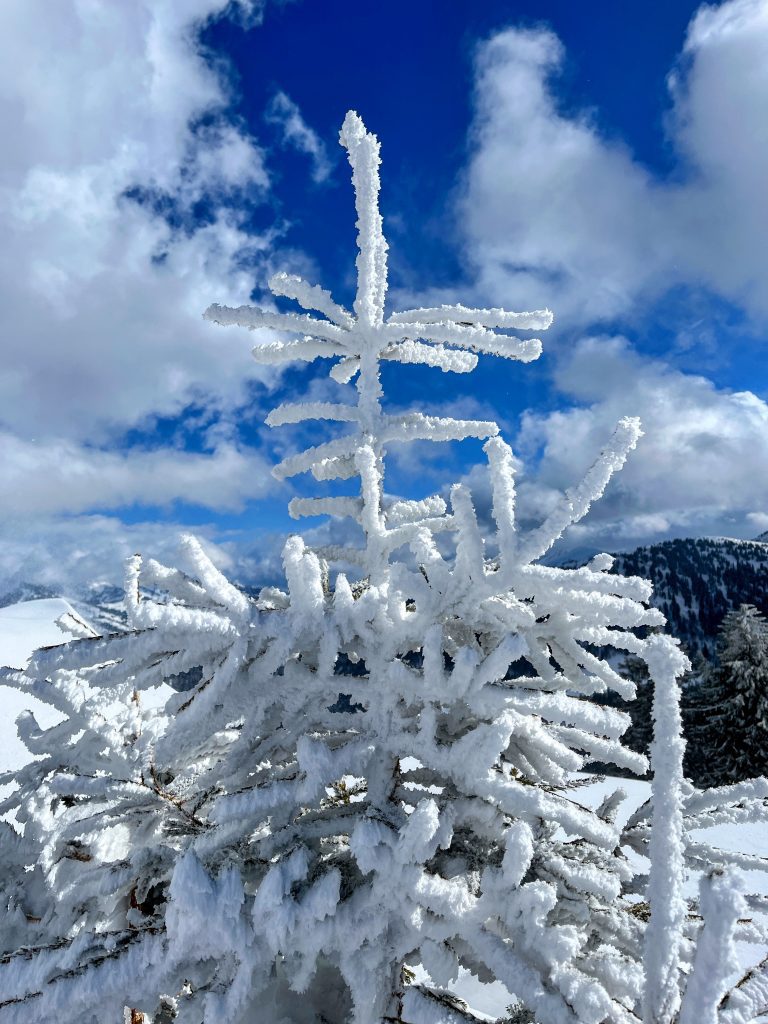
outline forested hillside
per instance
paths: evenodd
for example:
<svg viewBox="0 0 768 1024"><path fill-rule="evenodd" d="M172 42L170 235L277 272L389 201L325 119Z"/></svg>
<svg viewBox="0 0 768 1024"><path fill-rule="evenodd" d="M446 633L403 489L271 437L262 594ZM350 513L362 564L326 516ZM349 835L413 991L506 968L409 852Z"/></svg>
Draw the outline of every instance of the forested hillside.
<svg viewBox="0 0 768 1024"><path fill-rule="evenodd" d="M768 614L768 543L761 541L743 541L724 538L692 538L670 540L617 555L614 571L624 575L635 575L652 580L654 588L652 603L663 612L668 621L668 632L682 640L692 655L701 654L710 660L715 651L714 639L721 623L727 613L743 604L753 605L764 614Z"/></svg>

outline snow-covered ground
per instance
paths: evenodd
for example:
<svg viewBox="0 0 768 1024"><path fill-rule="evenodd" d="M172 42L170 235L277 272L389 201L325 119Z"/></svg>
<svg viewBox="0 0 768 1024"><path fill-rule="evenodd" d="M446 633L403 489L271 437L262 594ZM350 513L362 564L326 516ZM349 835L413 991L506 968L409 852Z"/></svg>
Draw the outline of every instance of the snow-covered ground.
<svg viewBox="0 0 768 1024"><path fill-rule="evenodd" d="M35 649L67 643L75 637L97 636L98 632L69 601L63 598L47 598L17 603L0 609L0 666L24 669ZM49 707L36 699L0 684L0 773L19 767L30 760L29 754L17 736L15 720L22 711L31 710L42 727L47 728L61 720L61 716ZM143 707L161 707L173 691L164 685L143 694Z"/></svg>
<svg viewBox="0 0 768 1024"><path fill-rule="evenodd" d="M57 620L63 620L65 624L69 618L86 625L70 603L62 597L28 601L0 608L0 664L15 668L23 668L34 651L40 647L61 644L72 638L72 634L57 624Z"/></svg>
<svg viewBox="0 0 768 1024"><path fill-rule="evenodd" d="M32 653L40 647L63 644L73 637L56 623L68 620L86 625L70 603L61 597L29 601L0 608L0 665L15 668L25 667ZM28 753L16 734L15 720L23 710L32 710L41 726L49 727L61 719L56 712L36 699L4 686L0 686L0 773L19 767L30 759Z"/></svg>

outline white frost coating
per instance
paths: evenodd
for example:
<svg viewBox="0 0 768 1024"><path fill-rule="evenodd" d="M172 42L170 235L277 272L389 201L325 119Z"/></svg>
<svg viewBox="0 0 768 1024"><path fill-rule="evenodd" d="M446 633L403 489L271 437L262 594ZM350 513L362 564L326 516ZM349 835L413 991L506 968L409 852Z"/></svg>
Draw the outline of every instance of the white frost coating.
<svg viewBox="0 0 768 1024"><path fill-rule="evenodd" d="M342 384L348 384L360 369L360 359L356 357L345 357L333 366L329 372L331 378Z"/></svg>
<svg viewBox="0 0 768 1024"><path fill-rule="evenodd" d="M720 1019L726 1024L742 1024L759 1018L762 1014L768 998L768 956L747 972L737 985L731 989L722 1002L720 1010Z"/></svg>
<svg viewBox="0 0 768 1024"><path fill-rule="evenodd" d="M718 1017L718 1006L727 989L726 981L728 974L738 970L739 965L734 942L735 927L740 916L746 916L747 908L742 893L742 881L735 873L716 871L700 880L700 906L704 924L698 941L693 971L685 990L679 1018L681 1024L716 1024Z"/></svg>
<svg viewBox="0 0 768 1024"><path fill-rule="evenodd" d="M312 447L285 459L271 470L277 479L284 479L308 471L340 457L352 456L356 448L355 437L343 437Z"/></svg>
<svg viewBox="0 0 768 1024"><path fill-rule="evenodd" d="M190 577L176 569L167 567L151 558L141 564L141 577L144 585L151 588L156 587L165 591L172 597L177 598L190 605L198 604L203 608L207 603L206 590L200 585L194 582Z"/></svg>
<svg viewBox="0 0 768 1024"><path fill-rule="evenodd" d="M314 478L319 481L342 479L349 479L357 475L357 470L352 453L345 455L322 458L311 466L311 472Z"/></svg>
<svg viewBox="0 0 768 1024"><path fill-rule="evenodd" d="M284 272L277 272L269 281L270 290L276 295L294 299L303 308L307 310L313 310L323 313L333 322L343 327L352 327L353 319L350 313L335 302L328 291L316 285L312 286L296 275L290 275Z"/></svg>
<svg viewBox="0 0 768 1024"><path fill-rule="evenodd" d="M505 835L505 850L501 866L504 879L509 886L514 889L518 888L529 869L533 858L534 850L534 842L532 830L524 821L518 820L510 827Z"/></svg>
<svg viewBox="0 0 768 1024"><path fill-rule="evenodd" d="M685 807L687 814L697 814L727 804L768 799L768 778L757 778L742 782L708 789L704 791L694 791L686 797Z"/></svg>
<svg viewBox="0 0 768 1024"><path fill-rule="evenodd" d="M192 570L199 580L206 592L231 612L240 616L248 614L249 606L247 598L223 576L203 550L196 538L191 535L183 535L181 539L181 548L189 563Z"/></svg>
<svg viewBox="0 0 768 1024"><path fill-rule="evenodd" d="M270 425L326 420L343 423L342 435L287 458L278 475L309 472L317 479L357 478L345 494L293 498L292 515L347 515L365 545L312 548L294 536L283 547L286 588L264 587L253 600L224 578L195 541L184 541L185 572L133 557L126 569L126 603L133 628L118 636L86 638L35 654L24 671L0 670L0 682L57 709L59 724L47 729L30 713L18 719L19 735L36 760L2 778L0 838L0 1024L118 1020L126 1006L154 1021L231 1024L270 1019L281 1024L471 1021L479 1018L456 999L460 966L486 981L499 980L545 1024L635 1024L644 1008L647 1022L673 1024L690 964L685 1015L715 1020L732 940L764 941L767 900L747 897L748 919L731 924L741 905L718 873L688 913L681 888L685 870L726 872L731 864L763 868L759 857L720 850L692 830L768 819L764 780L701 793L683 781L675 679L687 663L670 639L647 634L662 623L646 581L614 574L608 555L575 570L542 566L536 559L599 495L640 434L636 421L622 421L617 438L544 524L528 535L515 524L514 456L499 436L487 442L496 530L486 539L466 482L421 500L393 501L384 488L388 442L496 435L494 423L383 412L380 361L416 362L463 373L475 367L481 349L529 359L537 347L492 330L544 328L550 315L448 307L385 316L386 250L378 207L378 144L352 113L343 126L356 188L360 257L355 315L339 308L327 292L287 274L272 280L275 291L326 317L211 307L210 319L296 334L299 339L258 346L256 357L270 362L333 356L335 380L356 381L347 402L288 402L271 413ZM643 772L646 760L620 743L630 716L589 698L604 691L631 700L635 685L612 669L605 650L632 652L646 662L657 687L653 798L623 824L622 789L592 807L577 771L594 759ZM745 1024L765 1002L768 980L759 966L722 1000L721 1024ZM421 962L434 984L412 984L410 970Z"/></svg>
<svg viewBox="0 0 768 1024"><path fill-rule="evenodd" d="M271 427L302 422L311 419L326 419L336 421L356 422L359 418L358 410L354 406L329 403L318 403L284 403L272 410L265 421Z"/></svg>
<svg viewBox="0 0 768 1024"><path fill-rule="evenodd" d="M332 343L319 350L332 354L338 349L343 351L346 333L344 329L324 320L319 320L307 314L281 313L250 306L227 307L214 304L205 311L204 318L223 326L241 326L251 330L267 328L305 334L311 339L324 340ZM254 350L254 355L259 358L258 353L270 351L270 346L264 346Z"/></svg>
<svg viewBox="0 0 768 1024"><path fill-rule="evenodd" d="M384 350L381 355L382 359L398 362L404 364L420 364L438 368L446 372L464 373L473 371L477 365L477 358L474 354L445 347L439 344L433 345L427 345L415 340L404 340Z"/></svg>
<svg viewBox="0 0 768 1024"><path fill-rule="evenodd" d="M455 484L451 490L451 504L458 533L454 573L458 585L467 592L472 585L485 577L485 565L483 540L478 524L469 489L460 484ZM509 663L503 667L505 672Z"/></svg>
<svg viewBox="0 0 768 1024"><path fill-rule="evenodd" d="M283 553L284 568L293 603L299 615L308 614L322 614L324 602L321 571L317 555L306 548L300 537L292 536L286 543Z"/></svg>
<svg viewBox="0 0 768 1024"><path fill-rule="evenodd" d="M642 434L639 418L626 417L619 421L610 444L601 454L579 485L567 492L564 498L538 529L530 534L522 544L521 560L532 561L544 555L566 528L582 519L594 501L601 497L611 477L622 468L630 451L635 448Z"/></svg>
<svg viewBox="0 0 768 1024"><path fill-rule="evenodd" d="M251 351L252 355L257 362L269 365L277 365L298 360L311 362L318 358L330 358L341 355L344 351L342 347L326 341L321 341L305 336L302 340L285 342L280 341L267 343L254 347Z"/></svg>
<svg viewBox="0 0 768 1024"><path fill-rule="evenodd" d="M418 501L395 501L386 511L387 523L391 527L417 522L428 517L438 517L445 514L447 507L445 501L439 496L432 496Z"/></svg>
<svg viewBox="0 0 768 1024"><path fill-rule="evenodd" d="M500 556L503 564L511 563L515 557L516 540L515 519L515 490L514 479L515 469L512 451L502 438L492 438L485 444L484 449L488 458L493 494L493 515L497 524Z"/></svg>
<svg viewBox="0 0 768 1024"><path fill-rule="evenodd" d="M588 564L588 568L596 572L607 571L611 569L615 562L615 557L606 553L602 553L594 556Z"/></svg>
<svg viewBox="0 0 768 1024"><path fill-rule="evenodd" d="M461 420L445 417L426 416L420 413L410 413L401 415L388 417L383 434L384 440L415 440L422 439L436 441L462 440L471 437L482 439L496 435L499 429L497 424L491 421Z"/></svg>
<svg viewBox="0 0 768 1024"><path fill-rule="evenodd" d="M526 362L532 361L538 358L542 350L541 339L521 339L508 335L497 334L480 326L445 323L420 324L416 323L388 325L391 332L412 339L428 339L438 343L445 343L477 352L511 358Z"/></svg>
<svg viewBox="0 0 768 1024"><path fill-rule="evenodd" d="M654 688L653 704L654 736L651 751L651 758L654 774L652 785L653 825L650 841L650 866L648 900L651 916L645 937L645 968L644 1019L647 1024L667 1024L674 1019L680 1004L679 960L686 906L683 896L685 873L683 839L683 761L684 747L677 678L691 666L670 638L655 635L649 640L646 650L646 660Z"/></svg>
<svg viewBox="0 0 768 1024"><path fill-rule="evenodd" d="M387 267L386 262L387 244L383 236L381 216L378 209L380 146L375 136L367 132L361 119L354 111L348 111L340 133L340 142L347 149L349 161L352 167L356 201L359 254L357 258L358 286L355 302L355 311L362 325L369 326L381 324L383 317Z"/></svg>
<svg viewBox="0 0 768 1024"><path fill-rule="evenodd" d="M395 323L430 323L451 322L461 324L479 324L489 328L513 328L527 330L546 330L552 325L553 315L550 310L540 310L529 312L509 312L499 308L478 310L458 305L443 305L438 307L413 309L393 314L389 321Z"/></svg>
<svg viewBox="0 0 768 1024"><path fill-rule="evenodd" d="M362 502L359 498L332 497L328 498L292 498L288 505L289 515L295 519L311 516L326 515L359 519L362 509Z"/></svg>

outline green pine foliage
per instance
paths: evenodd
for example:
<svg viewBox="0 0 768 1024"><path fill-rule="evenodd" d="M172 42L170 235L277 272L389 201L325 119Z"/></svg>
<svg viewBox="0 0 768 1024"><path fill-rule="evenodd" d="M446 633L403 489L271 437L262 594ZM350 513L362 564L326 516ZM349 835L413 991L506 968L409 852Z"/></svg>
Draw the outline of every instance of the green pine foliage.
<svg viewBox="0 0 768 1024"><path fill-rule="evenodd" d="M722 785L768 774L768 622L753 605L743 604L726 616L719 631L717 646L718 661L705 675L700 687L691 688L686 715L689 745L688 772L697 785Z"/></svg>
<svg viewBox="0 0 768 1024"><path fill-rule="evenodd" d="M497 1020L495 1024L536 1024L536 1020L534 1015L525 1005L522 1001L517 1001L506 1008L506 1015Z"/></svg>

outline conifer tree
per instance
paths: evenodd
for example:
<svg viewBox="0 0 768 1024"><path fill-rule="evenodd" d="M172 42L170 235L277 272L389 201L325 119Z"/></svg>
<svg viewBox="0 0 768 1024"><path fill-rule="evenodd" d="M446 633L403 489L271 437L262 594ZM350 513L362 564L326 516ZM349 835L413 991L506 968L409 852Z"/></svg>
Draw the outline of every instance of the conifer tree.
<svg viewBox="0 0 768 1024"><path fill-rule="evenodd" d="M717 660L694 695L691 711L692 726L695 733L694 741L699 754L697 768L703 782L709 785L721 785L768 773L768 622L754 606L743 604L725 616L719 631L717 645Z"/></svg>
<svg viewBox="0 0 768 1024"><path fill-rule="evenodd" d="M0 1024L61 1020L103 1024L123 1012L181 1024L382 1024L455 1024L478 1019L459 997L460 969L503 982L525 1012L544 1024L747 1022L759 1012L764 977L758 970L730 997L726 989L735 938L764 941L760 899L744 902L731 868L760 865L759 859L725 853L692 838L688 829L764 817L768 786L763 780L706 794L683 781L677 680L688 664L672 639L641 631L661 623L646 581L611 574L608 555L569 571L539 561L564 530L585 515L641 435L637 420L624 419L591 468L535 530L520 534L515 521L514 460L495 423L388 411L382 401L379 362L420 363L446 372L469 373L480 353L528 361L540 353L539 341L507 333L546 329L552 315L449 306L385 313L387 249L379 209L379 144L352 112L340 132L353 171L358 221L357 293L351 311L297 277L278 273L270 283L275 295L295 300L306 312L212 306L205 315L218 323L288 332L292 339L257 344L254 354L261 361L332 359L332 379L353 386L353 400L283 404L268 417L271 426L327 419L345 424L348 432L286 458L275 470L281 479L309 471L318 481L357 480L357 494L292 499L291 514L347 517L359 542L315 551L294 535L283 548L286 589L264 589L254 601L225 579L191 537L184 541L185 572L136 557L127 565L126 596L132 631L39 652L25 672L6 672L3 681L50 703L62 722L44 731L29 713L19 721L19 733L37 759L12 777L16 788L0 807L17 818L0 832L3 901L0 905ZM388 443L418 439L440 441L483 438L492 485L495 535L484 537L466 484L455 484L449 495L390 501L383 486ZM621 825L621 789L590 808L580 768L597 759L643 774L647 759L621 745L629 715L588 700L609 686L630 700L635 688L594 652L605 646L643 658L655 687L652 799ZM700 905L688 908L682 888L687 868L705 869ZM177 689L158 710L144 706L142 694L165 683Z"/></svg>

